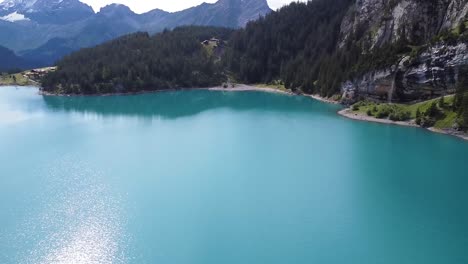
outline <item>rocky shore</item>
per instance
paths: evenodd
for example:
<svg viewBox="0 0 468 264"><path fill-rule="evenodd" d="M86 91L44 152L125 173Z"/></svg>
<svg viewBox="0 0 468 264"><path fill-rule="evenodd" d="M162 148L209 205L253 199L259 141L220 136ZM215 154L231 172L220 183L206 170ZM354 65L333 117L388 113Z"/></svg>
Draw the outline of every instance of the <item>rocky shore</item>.
<svg viewBox="0 0 468 264"><path fill-rule="evenodd" d="M240 84L238 84L233 87L226 87L226 88L221 86L209 88L200 88L212 91L229 91L233 92L248 91L255 91L266 92L283 94L294 95L291 91L287 91L268 87L260 87L248 85Z"/></svg>
<svg viewBox="0 0 468 264"><path fill-rule="evenodd" d="M394 121L387 119L379 119L374 117L359 113L354 112L349 108L341 110L337 113L340 115L347 118L359 121L370 122L385 124L413 127L423 128L415 123L414 120L406 121ZM468 134L452 129L440 129L432 127L430 128L425 128L429 131L436 133L448 135L456 137L464 140L468 140Z"/></svg>
<svg viewBox="0 0 468 264"><path fill-rule="evenodd" d="M252 91L273 93L289 95L296 95L308 97L321 102L332 104L340 104L340 102L327 98L319 96L320 95L299 94L284 90L267 87L263 87L241 84L236 84L235 86L227 87L220 86L205 88L195 88L173 89L169 89L153 91L146 91L134 93L105 94L91 95L89 96L104 96L127 95L134 95L161 92L187 90L205 90L214 91L237 92L245 92ZM384 124L397 125L411 127L421 127L412 120L408 121L394 121L387 119L381 119L355 112L350 108L346 108L339 111L337 114L350 119L358 121L371 122ZM454 136L468 141L468 135L465 133L449 129L428 128L428 130L437 133ZM51 96L84 96L82 95L68 95L52 94L41 91L39 94Z"/></svg>
<svg viewBox="0 0 468 264"><path fill-rule="evenodd" d="M220 86L200 88L187 88L169 89L165 89L149 91L130 92L118 93L113 93L91 94L88 95L84 94L64 94L52 93L41 90L38 92L42 95L51 96L113 96L136 95L153 93L164 92L182 91L193 90L199 90L220 91L233 92L254 91L274 93L292 95L296 95L292 92L273 88L265 87L260 87L249 85L237 84L233 87L226 87ZM322 101L331 103L333 101L321 100Z"/></svg>
<svg viewBox="0 0 468 264"><path fill-rule="evenodd" d="M386 124L415 127L420 127L413 121L394 121L387 119L380 119L362 114L354 112L349 108L347 108L338 112L338 114L347 118L360 121L372 122Z"/></svg>

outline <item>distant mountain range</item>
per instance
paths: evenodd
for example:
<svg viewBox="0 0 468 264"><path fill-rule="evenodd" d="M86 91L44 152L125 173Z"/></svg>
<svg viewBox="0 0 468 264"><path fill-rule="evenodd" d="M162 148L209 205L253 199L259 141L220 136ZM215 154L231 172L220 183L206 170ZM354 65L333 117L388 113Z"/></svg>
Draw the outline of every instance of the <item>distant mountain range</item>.
<svg viewBox="0 0 468 264"><path fill-rule="evenodd" d="M138 15L125 5L113 4L102 8L99 12L95 13L91 7L77 0L5 0L0 5L0 45L13 51L24 60L36 65L47 66L52 64L58 59L81 48L93 46L126 34L139 31L145 31L151 33L159 32L166 28L170 29L183 25L203 25L236 28L243 27L250 21L255 20L272 11L269 7L266 0L220 0L212 5L206 3L181 11L172 13L157 9ZM5 63L0 61L0 67Z"/></svg>
<svg viewBox="0 0 468 264"><path fill-rule="evenodd" d="M33 67L35 67L35 64L33 62L26 60L21 57L17 56L12 50L0 46L0 72L11 70L19 69L23 69Z"/></svg>

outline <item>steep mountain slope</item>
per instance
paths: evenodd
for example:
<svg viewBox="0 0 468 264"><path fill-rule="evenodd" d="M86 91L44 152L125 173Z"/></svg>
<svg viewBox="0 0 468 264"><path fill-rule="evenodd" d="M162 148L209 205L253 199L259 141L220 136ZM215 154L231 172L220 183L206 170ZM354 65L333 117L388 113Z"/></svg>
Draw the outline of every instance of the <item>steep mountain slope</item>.
<svg viewBox="0 0 468 264"><path fill-rule="evenodd" d="M361 35L361 40L365 42L367 49L371 49L381 47L386 44L396 42L402 38L413 44L424 44L428 42L443 30L452 29L466 19L466 15L468 11L468 2L465 0L433 0L429 1L413 0L397 0L391 1L369 0L356 1L343 21L341 31L341 46L352 36L357 34Z"/></svg>
<svg viewBox="0 0 468 264"><path fill-rule="evenodd" d="M66 24L82 20L94 15L93 9L89 6L83 3L78 0L37 0L37 2L33 5L32 9L28 10L25 16L41 24Z"/></svg>
<svg viewBox="0 0 468 264"><path fill-rule="evenodd" d="M407 0L384 2L376 0L357 1L342 22L340 47L344 50L347 43L354 42L359 46L363 53L384 53L393 47L392 59L371 67L364 67L365 72L352 77L341 87L344 93L354 99L359 95L403 101L434 97L455 92L460 74L460 66L468 64L468 40L465 28L468 23L468 0L435 0L431 1Z"/></svg>
<svg viewBox="0 0 468 264"><path fill-rule="evenodd" d="M220 26L234 28L245 26L249 21L254 20L271 12L266 0L220 0L213 4L204 3L198 6L174 13L166 13L165 15L157 14L159 18L154 19L144 27L151 28L156 24L161 24L169 28L187 24L192 25L197 25Z"/></svg>
<svg viewBox="0 0 468 264"><path fill-rule="evenodd" d="M24 69L30 67L31 67L35 64L22 58L17 56L14 52L4 47L0 46L0 72L3 71L11 70L16 69Z"/></svg>
<svg viewBox="0 0 468 264"><path fill-rule="evenodd" d="M0 4L0 15L3 16L16 12L20 13L24 13L30 8L34 5L37 0L6 0L1 3Z"/></svg>
<svg viewBox="0 0 468 264"><path fill-rule="evenodd" d="M67 55L80 48L76 44L76 40L72 39L55 38L50 40L42 46L36 49L27 51L23 51L20 56L29 60L38 62L39 65L53 65L58 60L66 55Z"/></svg>
<svg viewBox="0 0 468 264"><path fill-rule="evenodd" d="M135 13L124 5L114 4L105 7L95 14L91 8L77 0L6 0L0 4L0 44L13 50L19 54L39 58L47 65L66 54L65 50L74 51L80 48L93 46L126 34L139 31L146 31L152 33L159 32L166 28L172 28L183 25L209 25L235 28L244 26L248 21L254 20L272 11L265 0L220 0L213 4L204 4L178 12L171 13L156 9L141 15ZM56 46L60 46L59 51L55 52Z"/></svg>
<svg viewBox="0 0 468 264"><path fill-rule="evenodd" d="M245 30L240 30L231 41L232 48L227 57L227 64L232 73L242 82L261 82L282 81L287 88L330 96L341 93L350 101L363 97L372 97L376 99L406 101L428 98L453 93L460 82L460 68L468 63L468 16L468 2L457 0L435 0L431 1L411 0L395 0L391 1L371 0L345 1L334 0L332 5L326 0L317 0L304 4L292 4L265 18L248 25Z"/></svg>
<svg viewBox="0 0 468 264"><path fill-rule="evenodd" d="M27 21L32 21L41 24L66 24L82 20L94 15L93 9L89 6L77 0L7 0L0 4L0 17L4 18L3 20L12 22Z"/></svg>

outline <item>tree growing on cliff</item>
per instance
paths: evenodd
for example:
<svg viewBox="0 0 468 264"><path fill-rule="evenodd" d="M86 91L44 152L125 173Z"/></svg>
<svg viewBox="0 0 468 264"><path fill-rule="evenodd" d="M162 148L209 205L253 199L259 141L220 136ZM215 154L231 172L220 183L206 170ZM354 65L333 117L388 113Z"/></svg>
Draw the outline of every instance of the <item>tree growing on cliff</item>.
<svg viewBox="0 0 468 264"><path fill-rule="evenodd" d="M426 111L425 114L425 116L432 117L437 117L440 113L440 111L437 105L437 103L435 100Z"/></svg>
<svg viewBox="0 0 468 264"><path fill-rule="evenodd" d="M459 76L458 83L453 105L453 109L457 114L458 118L457 119L458 126L463 130L468 130L468 65L459 69Z"/></svg>
<svg viewBox="0 0 468 264"><path fill-rule="evenodd" d="M445 98L443 95L439 100L438 105L440 108L444 109L446 107Z"/></svg>
<svg viewBox="0 0 468 264"><path fill-rule="evenodd" d="M459 124L461 129L466 131L468 128L468 96L464 96L463 99L461 113L459 120L460 120Z"/></svg>
<svg viewBox="0 0 468 264"><path fill-rule="evenodd" d="M416 112L416 124L421 125L422 121L422 115L419 107Z"/></svg>
<svg viewBox="0 0 468 264"><path fill-rule="evenodd" d="M459 115L462 113L464 106L466 106L464 102L464 97L467 97L468 89L468 65L463 67L459 68L459 72L458 76L459 76L456 93L454 100L453 108Z"/></svg>

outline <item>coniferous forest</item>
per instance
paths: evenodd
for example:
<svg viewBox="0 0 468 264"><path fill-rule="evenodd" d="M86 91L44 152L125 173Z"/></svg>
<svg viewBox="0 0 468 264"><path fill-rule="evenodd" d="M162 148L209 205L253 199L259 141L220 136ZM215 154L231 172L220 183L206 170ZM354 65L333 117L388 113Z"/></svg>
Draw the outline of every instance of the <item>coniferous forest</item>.
<svg viewBox="0 0 468 264"><path fill-rule="evenodd" d="M336 92L339 84L339 78L334 77L334 83L328 84L325 80L327 74L320 72L323 66L329 68L333 65L328 66L328 62L334 53L338 41L341 21L353 0L337 0L332 4L327 1L319 1L304 3L293 3L255 22L250 23L246 28L236 31L229 42L231 49L226 53L225 60L228 69L242 82L250 83L263 82L267 83L277 80L283 81L286 87L290 89L298 88L307 93L321 93L325 95L330 95ZM315 81L320 79L326 86L322 91L318 90Z"/></svg>
<svg viewBox="0 0 468 264"><path fill-rule="evenodd" d="M47 75L42 82L44 91L55 93L74 94L129 93L136 92L193 87L205 87L217 85L225 79L223 71L219 64L219 60L205 47L200 43L204 40L214 37L226 40L233 30L223 28L190 26L178 28L172 31L165 31L154 36L144 33L137 33L125 36L99 46L78 51L66 57L58 63L58 70Z"/></svg>
<svg viewBox="0 0 468 264"><path fill-rule="evenodd" d="M347 40L343 47L337 48L340 35L340 26L347 11L355 0L335 0L332 5L326 0L316 0L305 3L293 3L250 23L244 28L233 30L220 28L188 26L150 36L145 33L132 34L93 48L83 49L59 61L58 70L45 78L43 85L45 91L70 94L92 94L193 87L203 87L221 84L229 78L244 83L262 83L281 82L290 90L331 96L339 92L340 84L350 78L382 65L395 63L399 53L407 52L407 43L403 40L375 50L370 53L364 53L359 33ZM222 52L212 52L200 43L214 37L220 39L223 46Z"/></svg>
<svg viewBox="0 0 468 264"><path fill-rule="evenodd" d="M145 33L132 34L93 48L81 50L59 61L57 72L49 74L43 81L44 90L49 92L71 94L93 94L123 92L135 92L145 90L158 90L172 88L218 86L230 77L239 82L248 83L267 83L280 80L291 90L298 89L306 93L320 93L327 96L336 93L341 79L331 59L335 52L342 19L353 0L336 0L332 6L325 0L319 0L306 3L293 3L256 21L249 23L244 29L234 30L210 27L183 27L170 31L165 31L152 37ZM200 43L213 37L218 38L227 43L222 56L215 56ZM347 60L353 60L352 55L346 55Z"/></svg>

